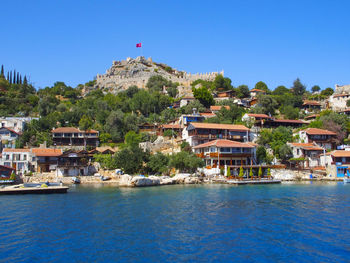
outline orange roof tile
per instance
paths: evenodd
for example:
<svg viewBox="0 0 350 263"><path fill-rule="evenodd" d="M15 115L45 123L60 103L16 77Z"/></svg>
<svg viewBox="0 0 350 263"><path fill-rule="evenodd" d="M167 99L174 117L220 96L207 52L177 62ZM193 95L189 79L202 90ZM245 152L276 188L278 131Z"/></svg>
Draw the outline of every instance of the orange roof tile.
<svg viewBox="0 0 350 263"><path fill-rule="evenodd" d="M215 113L211 113L203 112L205 113L200 113L201 116L208 117L214 117L217 115Z"/></svg>
<svg viewBox="0 0 350 263"><path fill-rule="evenodd" d="M308 128L304 131L308 134L311 135L336 135L336 133L331 131L322 129L314 128Z"/></svg>
<svg viewBox="0 0 350 263"><path fill-rule="evenodd" d="M222 107L224 107L228 110L231 108L228 106L210 106L210 110L212 111L215 110L213 111L217 111L221 110Z"/></svg>
<svg viewBox="0 0 350 263"><path fill-rule="evenodd" d="M334 97L332 98L341 97L345 97L350 96L350 94L336 94L332 96Z"/></svg>
<svg viewBox="0 0 350 263"><path fill-rule="evenodd" d="M334 157L350 157L350 151L340 150L337 150L330 152L330 156L331 155Z"/></svg>
<svg viewBox="0 0 350 263"><path fill-rule="evenodd" d="M203 148L214 146L219 147L227 147L244 148L252 148L256 147L249 143L243 143L235 141L227 140L223 139L219 139L217 140L211 141L206 143L195 146L194 149Z"/></svg>
<svg viewBox="0 0 350 263"><path fill-rule="evenodd" d="M32 151L32 152L35 156L39 156L56 157L62 155L62 153L63 153L61 149L43 148L34 148L30 150Z"/></svg>
<svg viewBox="0 0 350 263"><path fill-rule="evenodd" d="M170 129L179 129L182 127L178 124L165 124L161 126L161 128Z"/></svg>
<svg viewBox="0 0 350 263"><path fill-rule="evenodd" d="M292 146L299 147L306 150L323 151L324 149L318 146L311 143L290 143Z"/></svg>
<svg viewBox="0 0 350 263"><path fill-rule="evenodd" d="M250 129L243 125L225 124L209 123L205 123L191 122L191 124L194 128L199 129L224 129L228 130L245 131L250 131L248 130Z"/></svg>
<svg viewBox="0 0 350 263"><path fill-rule="evenodd" d="M311 100L305 100L304 102L303 100L303 105L308 105L317 106L321 106L321 104L319 102Z"/></svg>
<svg viewBox="0 0 350 263"><path fill-rule="evenodd" d="M249 113L248 116L250 117L261 118L265 118L270 119L273 118L265 114L255 114Z"/></svg>
<svg viewBox="0 0 350 263"><path fill-rule="evenodd" d="M50 132L55 133L83 133L86 131L81 131L80 129L73 127L60 127L55 129L54 129ZM95 130L87 130L86 133L99 133Z"/></svg>
<svg viewBox="0 0 350 263"><path fill-rule="evenodd" d="M249 92L262 92L266 93L266 91L258 89L254 89L256 88L253 89Z"/></svg>

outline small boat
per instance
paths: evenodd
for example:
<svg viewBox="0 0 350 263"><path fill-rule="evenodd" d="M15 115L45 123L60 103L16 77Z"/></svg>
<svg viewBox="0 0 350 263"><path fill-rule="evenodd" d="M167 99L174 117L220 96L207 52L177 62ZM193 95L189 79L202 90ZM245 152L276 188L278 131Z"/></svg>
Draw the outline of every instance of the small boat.
<svg viewBox="0 0 350 263"><path fill-rule="evenodd" d="M78 177L73 177L72 179L72 183L76 184L80 184L81 181L80 180Z"/></svg>
<svg viewBox="0 0 350 263"><path fill-rule="evenodd" d="M350 183L350 178L348 177L344 178L343 177L343 182L346 183Z"/></svg>

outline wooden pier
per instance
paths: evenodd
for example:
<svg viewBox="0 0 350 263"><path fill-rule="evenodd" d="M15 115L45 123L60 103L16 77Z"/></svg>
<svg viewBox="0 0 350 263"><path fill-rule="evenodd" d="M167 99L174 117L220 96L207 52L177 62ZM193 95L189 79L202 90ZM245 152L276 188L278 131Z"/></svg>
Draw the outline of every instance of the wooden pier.
<svg viewBox="0 0 350 263"><path fill-rule="evenodd" d="M239 185L256 184L280 184L281 182L281 180L266 179L263 179L259 180L227 180L227 183L230 184Z"/></svg>
<svg viewBox="0 0 350 263"><path fill-rule="evenodd" d="M43 194L62 193L67 193L68 188L70 187L64 186L57 186L37 187L30 187L16 186L12 186L10 187L5 187L0 189L0 195L22 194Z"/></svg>

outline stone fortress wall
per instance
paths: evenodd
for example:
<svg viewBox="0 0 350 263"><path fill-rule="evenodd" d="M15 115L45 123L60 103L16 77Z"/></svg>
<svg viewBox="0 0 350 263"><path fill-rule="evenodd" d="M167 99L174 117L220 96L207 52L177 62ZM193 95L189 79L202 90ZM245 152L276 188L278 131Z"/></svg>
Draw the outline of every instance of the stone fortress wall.
<svg viewBox="0 0 350 263"><path fill-rule="evenodd" d="M112 67L106 71L106 73L102 75L98 74L96 77L96 85L100 88L114 88L123 90L132 85L136 85L140 88L145 88L149 78L155 75L160 75L173 82L178 82L181 86L189 87L192 82L198 79L213 81L217 75L225 73L222 70L221 72L199 73L193 74L171 68L164 64L154 63L151 58L146 59L142 56L135 59L131 58L120 61L113 61Z"/></svg>

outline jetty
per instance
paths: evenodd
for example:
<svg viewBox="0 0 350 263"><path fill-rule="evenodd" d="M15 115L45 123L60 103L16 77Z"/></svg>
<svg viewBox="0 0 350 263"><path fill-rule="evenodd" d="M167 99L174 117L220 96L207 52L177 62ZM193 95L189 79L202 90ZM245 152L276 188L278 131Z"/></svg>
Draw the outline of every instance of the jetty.
<svg viewBox="0 0 350 263"><path fill-rule="evenodd" d="M65 186L58 185L54 185L39 184L35 185L33 184L30 186L26 186L22 184L21 185L17 185L0 188L0 195L22 194L44 194L63 193L67 193L69 187Z"/></svg>
<svg viewBox="0 0 350 263"><path fill-rule="evenodd" d="M280 184L281 182L281 180L269 179L263 179L259 180L227 180L226 182L229 184L239 185L256 184Z"/></svg>

